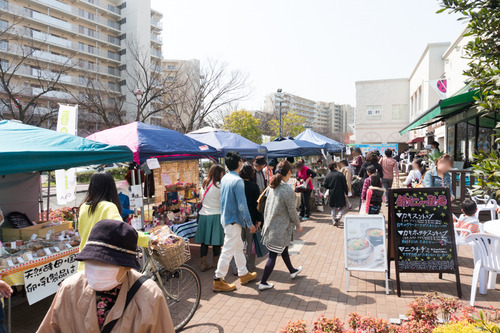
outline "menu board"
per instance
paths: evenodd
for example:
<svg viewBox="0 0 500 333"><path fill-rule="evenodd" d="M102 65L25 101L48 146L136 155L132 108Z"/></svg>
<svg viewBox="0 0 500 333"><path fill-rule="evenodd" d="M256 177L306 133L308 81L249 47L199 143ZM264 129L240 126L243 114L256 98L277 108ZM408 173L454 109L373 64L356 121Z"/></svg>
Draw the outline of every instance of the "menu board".
<svg viewBox="0 0 500 333"><path fill-rule="evenodd" d="M461 296L457 255L449 189L445 188L415 188L411 189L393 189L389 193L392 235L395 257L398 292L400 296L399 272L432 273L454 273L457 277L457 285L459 296Z"/></svg>

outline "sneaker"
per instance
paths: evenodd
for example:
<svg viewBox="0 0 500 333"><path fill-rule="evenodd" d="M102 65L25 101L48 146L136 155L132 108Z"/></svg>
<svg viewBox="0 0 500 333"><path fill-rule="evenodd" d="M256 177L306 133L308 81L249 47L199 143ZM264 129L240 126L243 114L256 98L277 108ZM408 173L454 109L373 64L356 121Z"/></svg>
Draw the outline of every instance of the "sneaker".
<svg viewBox="0 0 500 333"><path fill-rule="evenodd" d="M300 266L298 267L296 272L290 274L291 279L295 279L299 273L304 269L302 268L304 267Z"/></svg>
<svg viewBox="0 0 500 333"><path fill-rule="evenodd" d="M214 279L213 286L213 291L216 292L227 292L232 291L236 289L236 286L233 284L228 284L224 279L220 278L218 279Z"/></svg>
<svg viewBox="0 0 500 333"><path fill-rule="evenodd" d="M306 216L302 217L302 221L304 221L308 220L308 217L304 217Z"/></svg>
<svg viewBox="0 0 500 333"><path fill-rule="evenodd" d="M240 276L240 282L243 286L244 285L256 279L257 277L257 273L255 272L248 272L248 273L242 276Z"/></svg>
<svg viewBox="0 0 500 333"><path fill-rule="evenodd" d="M335 217L333 224L333 225L338 227L339 225L340 219L336 218Z"/></svg>
<svg viewBox="0 0 500 333"><path fill-rule="evenodd" d="M274 288L274 285L271 283L264 284L260 283L258 287L259 290L262 291Z"/></svg>

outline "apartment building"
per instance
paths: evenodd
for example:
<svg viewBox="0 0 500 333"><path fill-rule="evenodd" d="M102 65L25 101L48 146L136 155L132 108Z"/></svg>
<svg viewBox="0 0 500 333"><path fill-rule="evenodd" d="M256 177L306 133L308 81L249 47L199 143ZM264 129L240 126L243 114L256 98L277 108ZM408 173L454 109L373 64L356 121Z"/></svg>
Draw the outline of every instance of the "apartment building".
<svg viewBox="0 0 500 333"><path fill-rule="evenodd" d="M407 125L409 121L408 105L409 97L409 79L405 78L401 79L394 79L363 81L356 82L356 97L355 128L356 144L363 144L405 143L408 139L408 135L400 135L399 130Z"/></svg>
<svg viewBox="0 0 500 333"><path fill-rule="evenodd" d="M137 41L142 49L147 51L151 62L161 62L161 22L162 14L151 9L150 0L133 1L101 0L0 0L0 52L1 66L8 72L13 73L11 84L16 87L12 91L21 104L27 102L31 96L41 93L48 82L58 79L59 83L56 88L39 99L31 112L39 117L58 108L58 103L74 103L76 97L92 82L96 94L102 91L109 98L105 103L113 104L115 99L125 98L122 111L124 120L129 121L135 119L137 101L128 87L125 67L129 61L131 40ZM94 131L100 127L100 120L81 109L80 126L82 133ZM25 54L31 55L16 69L16 63ZM10 118L5 106L7 101L2 104L2 117ZM8 98L4 91L0 91L1 99ZM47 121L43 126L50 127L54 125Z"/></svg>
<svg viewBox="0 0 500 333"><path fill-rule="evenodd" d="M344 104L342 105L341 106L341 112L343 116L342 131L344 133L352 133L354 132L355 124L355 108L348 104Z"/></svg>
<svg viewBox="0 0 500 333"><path fill-rule="evenodd" d="M315 101L288 93L284 92L282 93L275 93L267 96L265 102L264 111L277 114L279 109L280 101L283 115L292 110L306 119L304 125L326 134L346 132L345 121L346 123L346 110L351 113L353 109L349 104L345 106L331 102ZM347 118L352 119L354 115L348 114Z"/></svg>

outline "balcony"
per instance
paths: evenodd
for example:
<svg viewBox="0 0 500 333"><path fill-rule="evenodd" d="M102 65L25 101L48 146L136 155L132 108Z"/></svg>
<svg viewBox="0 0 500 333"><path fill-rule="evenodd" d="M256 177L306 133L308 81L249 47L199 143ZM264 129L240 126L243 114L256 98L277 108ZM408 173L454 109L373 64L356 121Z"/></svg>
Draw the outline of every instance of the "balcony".
<svg viewBox="0 0 500 333"><path fill-rule="evenodd" d="M151 39L153 42L162 43L162 37L159 35L152 33L150 34L151 38Z"/></svg>
<svg viewBox="0 0 500 333"><path fill-rule="evenodd" d="M162 54L161 50L159 50L151 49L151 56L159 58L162 58Z"/></svg>
<svg viewBox="0 0 500 333"><path fill-rule="evenodd" d="M72 48L72 42L66 39L57 37L49 34L43 33L32 29L31 34L32 38L40 41L68 48Z"/></svg>
<svg viewBox="0 0 500 333"><path fill-rule="evenodd" d="M68 22L37 12L33 11L30 11L30 17L37 21L49 24L50 25L58 27L65 30L71 30L72 28L72 24Z"/></svg>
<svg viewBox="0 0 500 333"><path fill-rule="evenodd" d="M151 19L151 25L156 28L160 30L162 30L163 29L162 24L162 22L158 20L156 20L152 18Z"/></svg>
<svg viewBox="0 0 500 333"><path fill-rule="evenodd" d="M46 93L42 96L49 98L54 98L59 99L68 100L72 98L71 94L61 91L51 91ZM43 92L44 91L40 88L32 88L32 93L33 95L37 95Z"/></svg>
<svg viewBox="0 0 500 333"><path fill-rule="evenodd" d="M63 11L70 12L71 12L71 6L63 3L59 1L53 0L35 0L38 2L43 3L51 7L59 9Z"/></svg>

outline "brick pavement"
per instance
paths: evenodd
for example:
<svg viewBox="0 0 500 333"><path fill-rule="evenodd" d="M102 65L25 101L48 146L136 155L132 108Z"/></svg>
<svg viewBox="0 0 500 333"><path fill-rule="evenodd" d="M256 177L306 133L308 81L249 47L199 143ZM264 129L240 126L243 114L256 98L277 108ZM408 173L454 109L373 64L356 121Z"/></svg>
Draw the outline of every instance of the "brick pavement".
<svg viewBox="0 0 500 333"><path fill-rule="evenodd" d="M337 316L344 320L350 312L357 312L363 315L373 315L386 319L397 318L406 312L406 305L414 298L423 295L429 291L434 291L447 296L456 296L454 275L444 274L443 280L439 280L438 274L401 274L402 288L402 297L398 298L395 292L395 280L389 280L390 294L385 295L384 273L353 272L350 281L350 292L346 292L344 263L343 228L334 228L328 213L315 213L312 219L304 223L304 232L296 236L305 242L299 254L291 255L292 263L296 266L302 265L305 271L294 280L291 280L283 262L279 259L269 281L275 284L275 289L262 292L257 290L258 282L242 287L233 275L227 277L228 282L237 284L237 291L230 293L212 293L212 284L213 270L200 273L203 285L202 298L199 309L184 332L276 332L289 320L306 320L311 322L320 315ZM469 301L473 262L470 247L462 246L459 251L459 260L462 284L463 300ZM478 295L475 306L487 304L500 307L500 290L488 290L488 295ZM189 264L198 268L199 246L192 245L193 258ZM259 278L262 276L265 260L259 260L257 267Z"/></svg>
<svg viewBox="0 0 500 333"><path fill-rule="evenodd" d="M262 292L257 291L258 281L242 287L233 275L226 277L229 282L236 282L238 290L232 293L218 294L212 292L213 269L199 274L202 280L202 299L197 312L184 331L189 333L202 332L259 332L276 332L289 320L297 320L302 319L312 321L320 315L337 316L344 320L350 312L357 312L363 315L374 315L386 319L397 318L406 312L406 305L415 297L421 296L430 291L435 291L448 296L456 296L454 276L445 273L443 281L438 279L438 274L401 274L402 286L402 298L395 296L395 280L389 280L390 294L385 294L384 273L353 272L350 282L350 292L346 292L345 280L343 240L343 228L333 227L328 213L314 213L313 218L303 224L304 232L297 236L303 243L299 253L291 256L292 261L295 266L303 265L305 271L294 280L291 280L283 262L279 259L269 281L275 284L275 289ZM50 305L51 297L30 307L25 302L13 308L13 332L19 333L35 331ZM469 301L473 262L470 247L462 246L459 252L459 260L464 301ZM500 307L500 290L488 290L488 295L478 295L476 305L486 304ZM199 245L193 244L190 264L199 271ZM259 279L262 276L265 260L258 260L257 270Z"/></svg>

